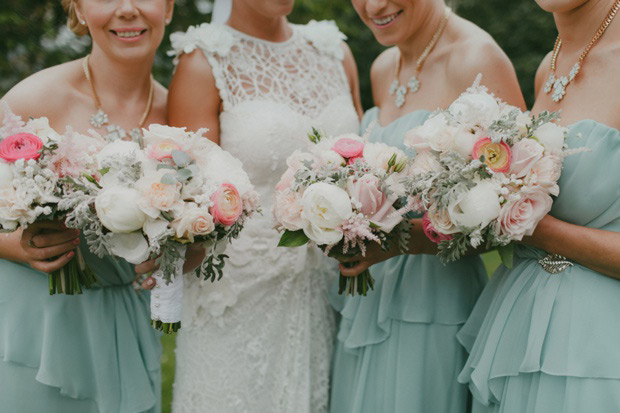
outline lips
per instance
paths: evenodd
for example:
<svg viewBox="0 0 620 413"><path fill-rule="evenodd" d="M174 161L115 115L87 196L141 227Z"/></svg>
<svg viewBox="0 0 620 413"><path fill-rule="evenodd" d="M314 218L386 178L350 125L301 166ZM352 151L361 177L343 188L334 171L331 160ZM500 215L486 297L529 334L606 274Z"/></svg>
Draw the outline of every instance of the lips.
<svg viewBox="0 0 620 413"><path fill-rule="evenodd" d="M126 29L118 29L110 30L111 33L122 39L126 39L128 40L135 39L139 37L147 31L146 29L134 28L130 28Z"/></svg>
<svg viewBox="0 0 620 413"><path fill-rule="evenodd" d="M389 15L378 18L371 18L371 20L376 26L383 27L387 26L399 16L402 12L402 10L401 10L397 12Z"/></svg>

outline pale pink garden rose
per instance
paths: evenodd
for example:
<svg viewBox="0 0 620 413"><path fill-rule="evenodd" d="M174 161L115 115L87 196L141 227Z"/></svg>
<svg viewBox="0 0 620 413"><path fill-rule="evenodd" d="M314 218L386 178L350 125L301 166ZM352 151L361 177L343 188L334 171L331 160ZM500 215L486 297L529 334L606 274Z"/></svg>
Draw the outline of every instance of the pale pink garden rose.
<svg viewBox="0 0 620 413"><path fill-rule="evenodd" d="M389 233L396 225L402 221L401 216L397 214L393 206L394 200L387 198L383 192L379 189L380 179L373 175L368 174L363 176L355 181L349 179L348 186L348 191L354 203L357 203L359 211L367 217L372 223L376 225L384 232Z"/></svg>
<svg viewBox="0 0 620 413"><path fill-rule="evenodd" d="M304 163L311 162L313 163L313 169L317 166L318 161L312 154L298 150L296 150L287 158L286 163L289 168L293 170L293 172L301 168Z"/></svg>
<svg viewBox="0 0 620 413"><path fill-rule="evenodd" d="M172 222L172 227L175 231L177 238L190 240L190 242L194 242L194 236L200 236L207 235L214 231L215 227L214 219L209 213L207 209L198 207L197 205L190 205L182 212L181 216Z"/></svg>
<svg viewBox="0 0 620 413"><path fill-rule="evenodd" d="M525 189L520 193L520 198L516 200L510 200L503 205L499 217L501 235L509 235L513 240L520 240L525 236L532 235L539 221L551 210L553 200L543 189L534 187L535 188Z"/></svg>
<svg viewBox="0 0 620 413"><path fill-rule="evenodd" d="M37 159L41 156L39 151L42 149L43 144L40 138L34 134L26 133L19 133L6 137L0 141L0 158L7 162L11 163L21 159L27 160L32 159Z"/></svg>
<svg viewBox="0 0 620 413"><path fill-rule="evenodd" d="M535 163L542 158L544 151L544 147L534 140L532 139L521 139L512 146L511 151L512 162L509 169L510 173L516 175L517 178L521 178L528 174L528 173Z"/></svg>
<svg viewBox="0 0 620 413"><path fill-rule="evenodd" d="M447 120L444 114L439 114L428 119L421 125L410 130L406 133L403 141L405 145L412 148L418 152L431 149L431 147L436 150L441 150L453 147L451 145L455 128L448 125ZM431 140L433 143L431 146Z"/></svg>
<svg viewBox="0 0 620 413"><path fill-rule="evenodd" d="M211 214L216 222L225 226L230 226L235 223L243 211L243 203L239 194L235 186L224 182L213 194L211 198L213 205L211 209Z"/></svg>
<svg viewBox="0 0 620 413"><path fill-rule="evenodd" d="M254 190L250 190L243 194L242 197L243 210L249 214L253 213L254 211L258 211L260 206L260 198L258 193Z"/></svg>
<svg viewBox="0 0 620 413"><path fill-rule="evenodd" d="M169 172L164 169L154 174L143 177L136 182L135 187L140 195L139 205L143 212L152 218L158 218L162 211L169 211L182 200L180 192L181 185L178 181L173 184L166 184L161 182L162 176Z"/></svg>
<svg viewBox="0 0 620 413"><path fill-rule="evenodd" d="M551 195L557 196L559 193L559 187L557 183L561 173L562 163L562 158L554 155L546 156L536 162L524 179L524 180L528 185L544 187Z"/></svg>
<svg viewBox="0 0 620 413"><path fill-rule="evenodd" d="M443 168L437 159L428 151L423 151L417 153L412 162L411 167L411 173L415 175L424 174L430 172L441 172Z"/></svg>
<svg viewBox="0 0 620 413"><path fill-rule="evenodd" d="M157 143L149 145L146 150L146 154L150 159L154 159L159 161L172 158L172 152L175 150L181 150L180 146L174 142L170 141L162 141Z"/></svg>
<svg viewBox="0 0 620 413"><path fill-rule="evenodd" d="M425 212L422 219L422 225L423 231L427 238L431 241L437 244L441 243L443 241L448 241L452 239L452 236L447 234L443 234L437 231L432 224L432 223Z"/></svg>
<svg viewBox="0 0 620 413"><path fill-rule="evenodd" d="M276 185L275 188L276 191L283 191L288 188L289 188L294 179L294 177L296 170L293 168L289 167L282 176L280 180Z"/></svg>
<svg viewBox="0 0 620 413"><path fill-rule="evenodd" d="M273 213L276 220L278 222L286 229L292 231L296 231L303 228L303 223L301 217L302 210L300 194L292 191L284 191L276 194L276 201L274 205Z"/></svg>
<svg viewBox="0 0 620 413"><path fill-rule="evenodd" d="M450 216L447 209L441 209L439 212L432 208L424 214L430 222L434 229L438 232L442 234L447 235L453 234L459 232L458 228L454 225L450 218Z"/></svg>
<svg viewBox="0 0 620 413"><path fill-rule="evenodd" d="M349 161L356 158L361 157L364 149L364 143L354 139L348 138L341 138L336 141L334 145L331 149L338 154Z"/></svg>

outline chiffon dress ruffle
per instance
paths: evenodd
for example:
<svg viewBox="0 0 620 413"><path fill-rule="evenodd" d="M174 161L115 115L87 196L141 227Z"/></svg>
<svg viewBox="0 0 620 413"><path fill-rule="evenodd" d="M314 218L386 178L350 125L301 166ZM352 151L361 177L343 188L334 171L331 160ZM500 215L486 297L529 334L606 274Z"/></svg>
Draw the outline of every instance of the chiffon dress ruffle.
<svg viewBox="0 0 620 413"><path fill-rule="evenodd" d="M557 274L549 274L537 261L546 255L544 251L521 245L516 245L513 269L501 266L494 275L458 337L471 354L458 380L468 384L474 396L474 412L555 412L576 413L587 412L605 413L620 412L620 282L576 263ZM560 192L551 211L552 216L573 224L620 233L620 131L590 120L583 120L571 126L567 144L569 148L588 147L591 151L565 157L560 181Z"/></svg>
<svg viewBox="0 0 620 413"><path fill-rule="evenodd" d="M433 412L451 413L465 412L467 407L467 387L457 382L457 376L465 363L466 353L456 339L456 334L468 317L487 279L481 260L477 257L466 257L458 262L442 265L437 257L429 255L402 255L372 266L370 271L375 280L375 288L365 297L338 297L336 285L331 291L331 303L342 315L337 338L333 369L330 411L334 413L349 412ZM403 138L406 131L424 122L431 112L421 110L410 113L383 127L378 124L378 108L373 108L366 113L362 121L362 134L370 125L370 141L383 143L403 149Z"/></svg>

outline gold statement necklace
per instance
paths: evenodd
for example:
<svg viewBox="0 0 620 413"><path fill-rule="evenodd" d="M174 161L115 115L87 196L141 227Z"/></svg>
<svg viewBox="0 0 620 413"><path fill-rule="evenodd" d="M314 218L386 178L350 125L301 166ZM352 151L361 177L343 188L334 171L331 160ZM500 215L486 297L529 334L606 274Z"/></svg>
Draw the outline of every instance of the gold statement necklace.
<svg viewBox="0 0 620 413"><path fill-rule="evenodd" d="M418 76L425 61L432 50L438 41L446 26L451 13L451 8L447 7L445 9L444 15L438 27L427 45L416 61L414 74L404 86L400 84L399 79L402 62L402 57L399 52L398 60L395 73L395 78L388 91L389 95L395 95L394 100L395 105L399 108L403 106L406 98L407 92L416 93L419 89L421 84L418 78Z"/></svg>
<svg viewBox="0 0 620 413"><path fill-rule="evenodd" d="M110 123L108 115L103 110L99 99L93 84L89 66L89 54L83 60L82 64L84 73L90 87L92 96L97 112L90 117L90 123L93 127L98 128L105 127L106 132L105 139L112 141L125 138L128 134L120 126ZM133 142L140 143L142 135L141 130L151 110L154 90L154 83L151 75L150 82L150 88L147 100L146 108L136 128L131 129L129 136Z"/></svg>
<svg viewBox="0 0 620 413"><path fill-rule="evenodd" d="M551 97L554 102L560 102L566 94L566 88L575 78L579 72L583 63L590 50L603 34L609 26L620 9L620 0L616 1L596 32L594 36L579 56L578 60L572 67L568 75L564 76L556 77L556 63L559 52L562 45L562 41L559 35L556 39L553 50L550 66L551 72L544 86L544 93L551 93Z"/></svg>

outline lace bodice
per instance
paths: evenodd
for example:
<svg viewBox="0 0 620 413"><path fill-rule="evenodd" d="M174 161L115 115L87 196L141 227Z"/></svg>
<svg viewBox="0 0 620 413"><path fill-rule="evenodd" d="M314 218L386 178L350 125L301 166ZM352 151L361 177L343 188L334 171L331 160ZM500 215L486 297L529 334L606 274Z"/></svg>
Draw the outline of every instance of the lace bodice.
<svg viewBox="0 0 620 413"><path fill-rule="evenodd" d="M307 134L313 126L332 134L358 131L358 120L343 67L342 35L332 22L312 22L305 26L291 25L293 35L282 43L273 43L251 37L226 26L206 24L172 35L173 55L178 56L200 49L209 62L223 106L220 116L220 145L241 160L261 198L263 214L250 219L241 235L225 252L230 256L221 281L214 283L188 280L182 320L183 328L177 343L177 377L175 386L174 409L180 411L320 412L326 410L329 368L334 322L326 300L325 278L317 272L326 263L316 250L278 248L279 233L275 230L271 212L275 186L286 169L286 159L293 151L309 144Z"/></svg>

